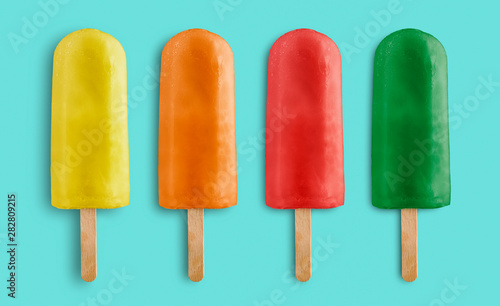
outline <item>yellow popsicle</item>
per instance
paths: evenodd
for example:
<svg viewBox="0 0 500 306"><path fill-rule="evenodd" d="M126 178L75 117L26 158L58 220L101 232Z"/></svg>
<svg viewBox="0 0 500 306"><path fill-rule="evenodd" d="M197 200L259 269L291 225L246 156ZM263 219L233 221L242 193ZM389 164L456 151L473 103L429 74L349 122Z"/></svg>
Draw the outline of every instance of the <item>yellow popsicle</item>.
<svg viewBox="0 0 500 306"><path fill-rule="evenodd" d="M126 60L124 51L119 42L110 35L94 29L85 29L71 33L60 42L55 51L53 69L51 148L51 181L52 205L58 208L69 209L80 209L81 239L81 278L88 282L93 281L97 276L96 208L115 208L128 205L130 189L129 182L128 133L127 127Z"/></svg>
<svg viewBox="0 0 500 306"><path fill-rule="evenodd" d="M115 208L129 205L129 158L128 154L126 56L121 44L110 35L94 29L84 29L69 34L59 43L55 51L53 69L51 148L51 181L52 205L58 208L69 209L96 208Z"/></svg>

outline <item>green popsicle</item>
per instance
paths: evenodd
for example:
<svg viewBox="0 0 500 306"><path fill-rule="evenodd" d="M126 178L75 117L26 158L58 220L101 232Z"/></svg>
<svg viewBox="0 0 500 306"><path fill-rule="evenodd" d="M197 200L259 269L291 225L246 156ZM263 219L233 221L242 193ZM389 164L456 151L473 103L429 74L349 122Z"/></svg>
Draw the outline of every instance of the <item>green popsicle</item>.
<svg viewBox="0 0 500 306"><path fill-rule="evenodd" d="M372 136L372 202L374 206L387 209L420 208L439 208L450 204L450 174L448 128L447 65L446 53L440 42L431 35L415 29L405 29L390 34L380 43L376 51L375 58L373 91Z"/></svg>
<svg viewBox="0 0 500 306"><path fill-rule="evenodd" d="M447 74L447 62L445 50L439 41L431 35L415 29L405 29L390 34L379 45L375 54L373 91L372 136L372 204L377 207L387 209L401 209L402 276L407 281L414 281L418 275L417 252L417 215L416 208L439 208L450 204L450 179Z"/></svg>

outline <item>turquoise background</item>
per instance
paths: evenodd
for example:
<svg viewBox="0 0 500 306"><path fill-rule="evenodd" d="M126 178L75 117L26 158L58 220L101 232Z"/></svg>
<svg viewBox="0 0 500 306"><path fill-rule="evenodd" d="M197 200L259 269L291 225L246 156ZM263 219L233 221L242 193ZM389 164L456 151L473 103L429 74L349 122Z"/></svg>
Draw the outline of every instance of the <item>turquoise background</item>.
<svg viewBox="0 0 500 306"><path fill-rule="evenodd" d="M1 159L0 190L0 305L94 305L86 299L95 299L95 305L481 305L492 305L498 298L500 211L498 200L500 87L491 86L488 97L474 98L481 77L500 81L499 3L492 1L401 1L396 5L391 1L248 1L230 0L212 1L128 1L66 0L58 9L16 53L9 39L9 33L20 35L24 17L38 16L43 24L42 8L37 1L2 1L0 8ZM194 284L187 278L187 243L186 212L166 210L158 206L157 163L158 87L143 86L143 81L158 77L161 51L166 42L178 32L195 27L208 29L222 36L233 48L236 71L236 110L239 180L238 206L205 213L205 280ZM452 203L449 207L419 212L419 278L413 283L405 283L400 276L400 211L381 210L371 206L370 192L371 91L374 50L383 37L396 30L408 27L418 28L437 36L448 52L452 183ZM274 210L265 206L264 151L262 136L265 126L267 56L272 43L285 32L302 27L312 28L328 35L340 46L343 58L343 100L345 163L345 207L312 212L313 274L310 282L300 283L294 279L294 212ZM125 208L98 211L98 279L91 284L80 279L79 234L79 212L59 210L50 205L50 123L52 56L57 43L70 32L87 27L96 28L111 34L121 42L127 54L131 188L131 204ZM9 191L18 194L18 298L14 301L6 297L6 204ZM349 54L348 45L355 46L356 28L366 33L366 27L371 34L363 41L358 41L356 53ZM397 7L387 20L377 20L373 13ZM228 5L220 17L213 5ZM122 281L115 275L124 272L134 278Z"/></svg>

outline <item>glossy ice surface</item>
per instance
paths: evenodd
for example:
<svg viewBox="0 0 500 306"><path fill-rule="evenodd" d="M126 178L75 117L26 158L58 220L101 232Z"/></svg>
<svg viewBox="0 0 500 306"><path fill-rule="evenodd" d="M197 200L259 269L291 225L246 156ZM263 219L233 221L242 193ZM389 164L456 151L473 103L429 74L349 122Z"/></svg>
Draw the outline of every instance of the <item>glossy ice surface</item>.
<svg viewBox="0 0 500 306"><path fill-rule="evenodd" d="M92 208L115 208L129 205L129 168L127 114L127 77L125 52L119 42L110 35L94 29L84 29L69 34L58 45L54 53L53 74L51 132L51 187L52 205L59 208L71 209Z"/></svg>
<svg viewBox="0 0 500 306"><path fill-rule="evenodd" d="M267 97L266 150L266 202L268 206L281 209L312 208L330 208L344 205L343 143L342 122L342 80L340 52L335 44L329 37L310 29L300 29L286 33L277 40L272 47L269 56Z"/></svg>
<svg viewBox="0 0 500 306"><path fill-rule="evenodd" d="M170 40L163 49L161 68L159 136L158 167L159 191L159 203L163 208L178 209L201 208L223 208L236 205L237 199L235 111L234 62L232 51L226 41L216 34L200 29L193 29L179 33Z"/></svg>
<svg viewBox="0 0 500 306"><path fill-rule="evenodd" d="M447 60L445 50L439 41L431 35L415 29L406 29L392 33L381 42L376 51L375 58L373 93L372 170L372 205L382 208L437 208L450 204L450 171L448 129Z"/></svg>

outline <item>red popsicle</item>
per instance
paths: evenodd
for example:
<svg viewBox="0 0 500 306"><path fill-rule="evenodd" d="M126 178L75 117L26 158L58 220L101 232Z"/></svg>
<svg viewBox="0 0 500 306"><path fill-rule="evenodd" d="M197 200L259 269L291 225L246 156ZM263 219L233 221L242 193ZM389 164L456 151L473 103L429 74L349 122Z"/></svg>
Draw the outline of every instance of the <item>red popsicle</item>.
<svg viewBox="0 0 500 306"><path fill-rule="evenodd" d="M325 35L309 29L298 29L285 34L276 41L270 51L268 69L266 157L266 202L269 207L280 209L296 209L296 277L301 281L307 281L311 275L310 244L310 208L320 209L337 207L344 204L343 138L342 127L341 61L340 53L335 43Z"/></svg>

